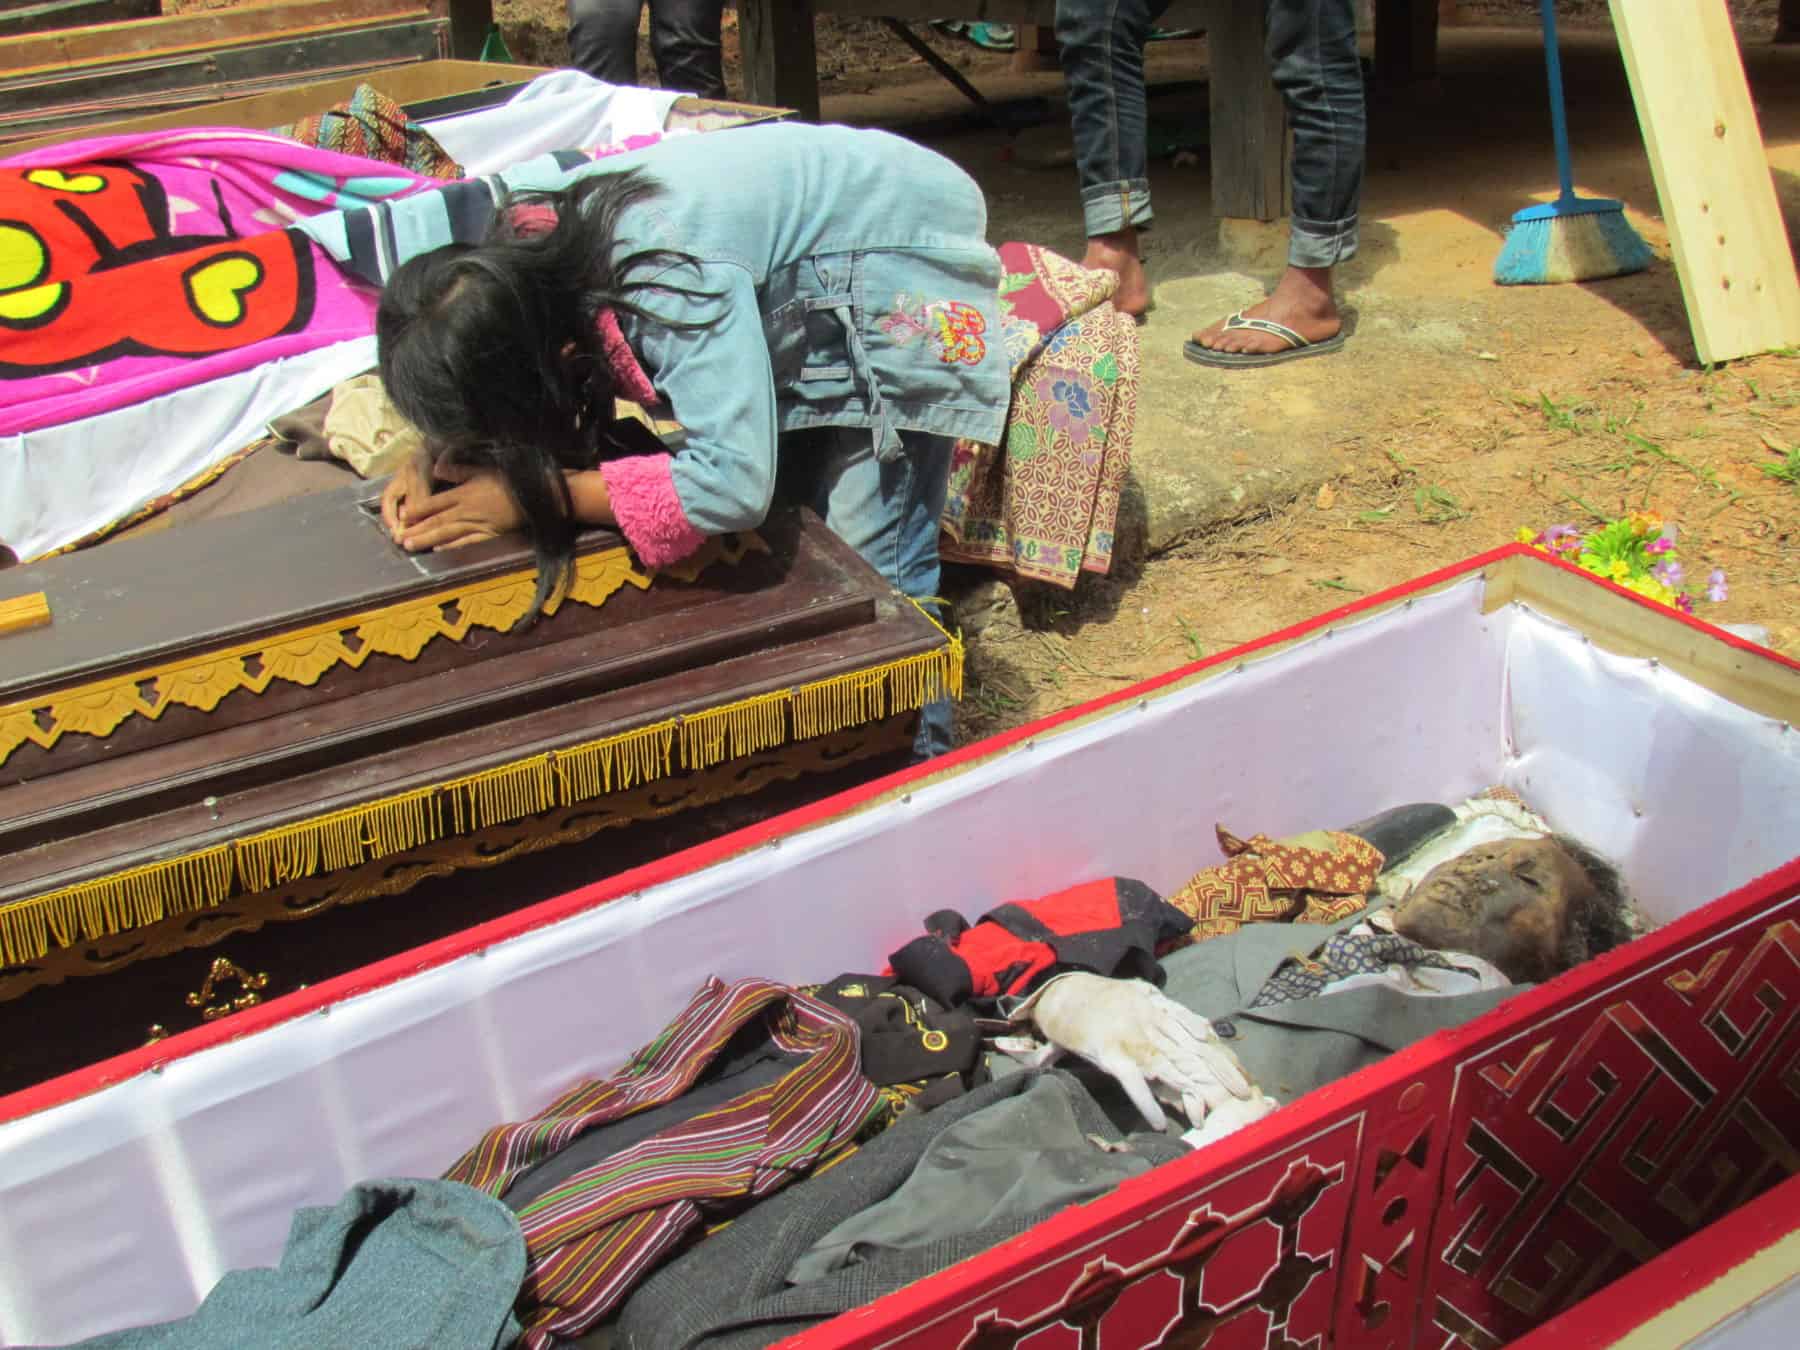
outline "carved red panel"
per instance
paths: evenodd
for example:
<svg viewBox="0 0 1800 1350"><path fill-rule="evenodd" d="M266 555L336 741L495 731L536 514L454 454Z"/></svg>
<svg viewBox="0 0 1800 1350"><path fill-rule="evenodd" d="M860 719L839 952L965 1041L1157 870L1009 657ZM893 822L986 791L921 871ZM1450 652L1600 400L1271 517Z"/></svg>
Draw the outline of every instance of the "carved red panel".
<svg viewBox="0 0 1800 1350"><path fill-rule="evenodd" d="M1434 1230L1433 1267L1418 1345L1491 1350L1538 1324L1800 1169L1800 926L1791 903L1657 962L1519 1030L1503 1044L1460 1065L1443 1205Z"/></svg>

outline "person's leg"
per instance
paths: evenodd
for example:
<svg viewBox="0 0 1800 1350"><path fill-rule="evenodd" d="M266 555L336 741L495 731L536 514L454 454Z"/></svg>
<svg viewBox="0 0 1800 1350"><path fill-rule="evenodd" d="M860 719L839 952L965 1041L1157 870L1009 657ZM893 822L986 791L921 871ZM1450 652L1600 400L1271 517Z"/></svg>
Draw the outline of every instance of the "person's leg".
<svg viewBox="0 0 1800 1350"><path fill-rule="evenodd" d="M817 467L803 478L804 487L795 494L819 513L828 525L887 581L940 619L938 537L952 450L950 439L921 432L901 432L906 451L885 465L875 458L870 431L863 428L835 428L805 438L782 455L812 456ZM913 751L917 759L929 758L952 748L952 703L944 698L924 707Z"/></svg>
<svg viewBox="0 0 1800 1350"><path fill-rule="evenodd" d="M684 91L700 97L722 99L726 94L722 63L722 0L650 0L651 20L651 46L662 88Z"/></svg>
<svg viewBox="0 0 1800 1350"><path fill-rule="evenodd" d="M636 53L637 32L642 0L567 0L571 67L608 83L631 86L637 83Z"/></svg>
<svg viewBox="0 0 1800 1350"><path fill-rule="evenodd" d="M1332 290L1332 267L1355 254L1365 155L1366 123L1362 74L1357 47L1355 0L1267 0L1268 50L1273 80L1283 97L1293 128L1289 265L1269 298L1243 312L1290 328L1309 343L1324 342L1339 333L1341 321ZM1193 338L1199 345L1223 352L1279 352L1290 344L1273 334L1244 328L1226 330L1223 320Z"/></svg>
<svg viewBox="0 0 1800 1350"><path fill-rule="evenodd" d="M1112 300L1119 310L1137 316L1149 308L1150 290L1139 255L1138 231L1150 224L1152 213L1147 171L1146 106L1143 53L1150 28L1169 0L1057 0L1055 28L1067 91L1088 246L1083 265L1117 271L1121 283Z"/></svg>

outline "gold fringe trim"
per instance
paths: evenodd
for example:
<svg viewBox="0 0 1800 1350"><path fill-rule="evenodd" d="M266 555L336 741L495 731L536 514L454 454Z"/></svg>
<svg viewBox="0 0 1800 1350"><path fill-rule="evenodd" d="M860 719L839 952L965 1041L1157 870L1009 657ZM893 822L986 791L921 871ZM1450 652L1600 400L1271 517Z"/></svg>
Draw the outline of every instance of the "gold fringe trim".
<svg viewBox="0 0 1800 1350"><path fill-rule="evenodd" d="M665 778L684 770L705 770L724 762L918 709L939 697L961 697L964 656L962 641L940 629L946 645L877 667L756 696L342 810L228 843L0 906L0 966L43 958L52 943L64 947L144 926L174 914L219 904L232 897L351 867Z"/></svg>
<svg viewBox="0 0 1800 1350"><path fill-rule="evenodd" d="M505 632L527 612L537 585L534 568L465 587L437 592L378 609L64 690L48 698L0 705L0 765L26 741L50 750L66 733L106 737L133 715L158 720L166 709L177 704L209 713L234 692L261 694L277 679L310 687L337 665L359 668L375 653L412 661L435 639L462 640L475 627ZM656 574L638 569L626 548L578 557L569 586L546 604L545 614L553 614L566 599L597 608L626 584L645 590ZM747 533L711 540L691 558L662 574L690 583L715 560L737 565L750 551L770 552L760 536Z"/></svg>

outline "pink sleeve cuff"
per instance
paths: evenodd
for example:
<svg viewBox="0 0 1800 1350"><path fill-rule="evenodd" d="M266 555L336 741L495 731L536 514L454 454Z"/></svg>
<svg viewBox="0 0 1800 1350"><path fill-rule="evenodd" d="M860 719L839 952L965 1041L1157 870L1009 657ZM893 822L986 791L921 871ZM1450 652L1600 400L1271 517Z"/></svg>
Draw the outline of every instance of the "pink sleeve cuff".
<svg viewBox="0 0 1800 1350"><path fill-rule="evenodd" d="M649 567L667 566L691 555L706 538L689 523L672 481L672 455L657 454L613 459L601 463L600 470L618 526L641 561Z"/></svg>

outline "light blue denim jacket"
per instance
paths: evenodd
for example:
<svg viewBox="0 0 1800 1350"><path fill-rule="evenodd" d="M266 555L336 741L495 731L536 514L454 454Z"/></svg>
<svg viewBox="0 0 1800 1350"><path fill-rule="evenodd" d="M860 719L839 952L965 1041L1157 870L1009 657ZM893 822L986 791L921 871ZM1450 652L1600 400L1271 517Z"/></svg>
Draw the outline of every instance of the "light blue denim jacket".
<svg viewBox="0 0 1800 1350"><path fill-rule="evenodd" d="M999 257L986 240L986 204L977 184L948 159L889 133L840 127L775 124L672 138L632 154L570 164L573 156L544 156L498 176L299 225L349 265L379 280L410 255L456 239L478 239L495 198L508 190L555 190L582 176L642 170L662 191L620 216L620 255L644 248L677 249L696 260L661 273L672 284L717 295L695 300L666 291L643 295L643 306L665 320L711 324L691 333L621 314L622 328L653 383L687 433L671 467L675 489L691 525L707 535L760 525L772 501L780 433L818 426L868 427L883 459L901 453L901 429L998 444L1010 398L1009 366L1000 329Z"/></svg>

